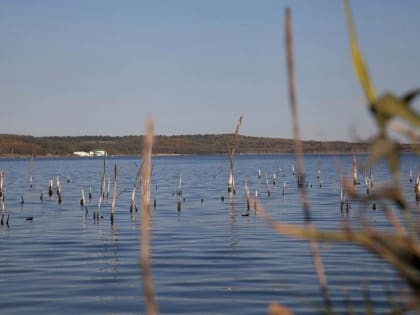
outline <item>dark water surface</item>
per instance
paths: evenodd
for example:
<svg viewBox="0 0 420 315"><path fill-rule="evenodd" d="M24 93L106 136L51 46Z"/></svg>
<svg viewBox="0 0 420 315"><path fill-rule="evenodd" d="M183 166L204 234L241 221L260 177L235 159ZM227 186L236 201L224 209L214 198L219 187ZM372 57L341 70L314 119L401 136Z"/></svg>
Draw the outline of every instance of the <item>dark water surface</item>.
<svg viewBox="0 0 420 315"><path fill-rule="evenodd" d="M226 193L229 161L227 156L201 156L157 157L153 159L152 200L156 200L156 208L152 212L152 269L156 295L161 314L265 314L268 303L277 302L290 307L298 314L319 314L323 308L308 243L277 234L251 210L249 216L243 216L246 212L244 182L246 177L252 196L257 189L260 203L274 219L295 223L304 223L302 208L291 167L293 155L271 155L267 156L239 156L235 159L237 195L232 199ZM144 313L141 272L139 266L139 234L140 212L129 213L130 197L140 158L109 158L107 162L107 174L112 175L114 161L119 165L119 195L113 226L109 219L111 199L105 201L100 211L103 219L94 222L93 214L97 207L102 167L101 159L24 159L0 159L0 167L5 173L6 216L10 215L9 226L0 226L0 314L85 314ZM321 243L320 248L335 312L347 310L349 300L354 309L364 313L365 291L369 292L376 313L384 313L390 308L389 301L400 301L406 288L395 272L379 258L356 246L348 244ZM314 224L325 229L338 229L345 220L356 222L362 212L371 224L382 229L390 228L380 209L372 210L372 205L354 201L348 214L340 212L339 169L346 175L351 175L351 155L306 155L305 169L309 198ZM414 155L404 155L401 163L403 184L410 206L415 209L413 183L409 183L409 169L416 173L418 161ZM48 199L48 180L60 175L63 200L59 206L56 195ZM372 170L375 185L390 179L385 166L381 164ZM86 216L79 204L82 185L87 195L91 185L93 197L88 206L89 211ZM178 213L176 193L179 173L182 175L183 204ZM266 171L270 185L271 195L267 196L264 175ZM320 160L322 188L317 180L317 166ZM33 176L33 188L28 187L30 168ZM272 185L274 171L277 177L276 185ZM39 200L41 189L44 194L44 202ZM362 184L356 188L361 192L366 190ZM359 179L363 182L363 174L360 166ZM256 176L259 168L262 174L261 180ZM359 156L360 165L367 156ZM285 181L286 187L284 196L281 191ZM68 175L71 183L65 183ZM139 204L139 192L135 200ZM25 202L21 206L21 194Z"/></svg>

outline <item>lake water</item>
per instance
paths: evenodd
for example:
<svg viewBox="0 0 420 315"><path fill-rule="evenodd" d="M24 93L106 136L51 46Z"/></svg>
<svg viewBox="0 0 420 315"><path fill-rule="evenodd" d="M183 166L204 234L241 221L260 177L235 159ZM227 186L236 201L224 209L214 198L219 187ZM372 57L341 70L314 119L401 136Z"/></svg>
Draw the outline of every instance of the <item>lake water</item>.
<svg viewBox="0 0 420 315"><path fill-rule="evenodd" d="M293 155L270 155L266 156L236 156L235 164L237 194L231 199L227 194L228 156L182 156L153 158L152 201L156 199L156 207L152 212L152 271L157 301L161 314L264 314L270 302L284 303L298 314L317 314L322 312L322 304L308 243L290 238L275 232L251 210L249 216L243 216L246 212L244 184L246 178L252 195L258 190L258 199L272 218L292 223L304 223L304 218L296 183L291 171ZM140 159L107 157L107 174L112 175L115 161L119 169L119 193L113 226L109 219L111 199L106 199L100 211L103 218L97 222L92 217L97 207L103 163L101 159L67 158L45 159L1 159L0 167L5 172L4 187L9 226L0 226L0 313L5 314L121 314L144 314L141 271L139 267L139 237L140 211L130 213L130 196ZM390 301L400 301L407 289L396 273L379 258L360 248L349 244L323 243L319 245L329 285L329 290L335 311L344 313L350 303L355 310L363 311L368 290L376 313L387 313ZM304 162L309 198L314 224L325 229L338 229L344 220L357 223L361 212L374 227L390 229L380 209L372 210L372 205L353 200L348 213L340 211L339 170L346 175L351 175L351 155L307 155ZM409 170L416 174L419 160L413 155L403 155L401 166L402 181L410 206L416 210L413 187L409 180ZM60 175L62 190L62 203L58 205L57 196L48 199L48 179L54 179ZM383 163L372 169L375 186L390 179ZM81 185L87 193L92 186L92 198L88 203L88 214L79 206ZM177 212L177 191L179 173L182 177L183 200L181 210ZM269 180L271 195L266 194L265 171ZM317 166L320 162L322 188L317 179ZM30 169L33 177L33 188L28 187ZM277 184L272 186L273 171L277 176ZM365 185L358 185L357 189L364 193ZM358 156L360 165L367 156ZM39 200L42 189L45 200ZM259 168L262 174L260 180L257 175ZM287 189L281 193L284 181ZM135 200L139 204L139 192ZM363 181L361 170L358 177ZM65 182L68 175L71 183Z"/></svg>

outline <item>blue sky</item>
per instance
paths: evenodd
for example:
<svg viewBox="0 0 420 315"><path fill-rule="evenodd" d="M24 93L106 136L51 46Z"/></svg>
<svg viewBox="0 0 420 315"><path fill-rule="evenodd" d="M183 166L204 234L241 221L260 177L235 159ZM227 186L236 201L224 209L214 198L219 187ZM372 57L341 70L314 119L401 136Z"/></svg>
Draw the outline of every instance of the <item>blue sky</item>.
<svg viewBox="0 0 420 315"><path fill-rule="evenodd" d="M368 137L374 129L362 92L354 75L349 56L347 31L341 1L323 0L288 1L276 0L200 0L110 1L106 0L30 1L0 0L0 133L27 134L37 136L70 135L126 135L143 133L145 116L155 119L156 134L199 134L232 132L240 115L245 115L240 133L254 136L291 137L292 131L287 91L284 39L284 9L287 4L292 10L299 118L303 139L338 140L354 140L355 136ZM399 95L420 85L420 1L358 0L351 3L360 45L378 93L391 90Z"/></svg>

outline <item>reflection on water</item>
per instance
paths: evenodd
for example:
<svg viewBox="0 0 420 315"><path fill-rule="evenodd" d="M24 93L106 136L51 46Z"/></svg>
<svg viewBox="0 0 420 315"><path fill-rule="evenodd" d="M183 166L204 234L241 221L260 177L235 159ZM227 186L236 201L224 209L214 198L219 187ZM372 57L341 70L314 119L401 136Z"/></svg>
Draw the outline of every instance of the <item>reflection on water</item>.
<svg viewBox="0 0 420 315"><path fill-rule="evenodd" d="M270 156L238 156L236 162L236 190L236 194L229 196L226 190L229 162L227 156L154 157L151 199L157 202L153 208L151 235L153 277L160 311L169 314L262 314L270 302L276 301L292 308L299 314L317 314L322 305L308 243L277 234L256 216L253 204L253 194L274 219L300 224L304 222L295 175L289 170L294 161L290 155ZM100 212L102 219L94 220L92 215L97 209L103 163L100 159L36 159L32 161L23 159L0 160L0 168L5 171L5 215L10 214L10 224L0 226L0 312L7 314L62 313L140 313L144 311L140 270L138 265L140 212L130 211L131 188L136 177L138 158L109 158L107 165L112 166L117 163L119 170L119 195L114 216L114 225L110 221L110 199L105 197ZM320 247L335 311L342 313L350 302L355 310L363 310L366 291L372 296L377 314L389 309L389 297L398 302L406 289L395 273L379 258L358 247L347 244L323 243ZM340 174L351 174L351 156L317 156L305 156L305 178L314 224L323 229L338 229L344 221L357 226L357 219L362 216L378 228L389 229L387 221L379 207L375 210L359 201L350 200L351 208L340 210ZM59 205L56 193L40 201L40 191L47 192L49 178L72 178L61 183L62 201ZM402 184L410 206L414 209L420 206L414 197L412 184L408 176ZM414 156L404 155L401 174L408 174L418 163ZM383 164L373 170L376 185L389 177ZM87 213L80 205L80 188L91 190L92 198L87 201ZM247 178L252 203L248 213L244 186ZM182 174L182 200L175 192L180 189L180 174ZM32 178L32 189L28 181L29 162ZM364 193L365 187L360 185L355 188ZM271 175L268 180L258 173ZM111 175L113 171L110 166L106 175Z"/></svg>

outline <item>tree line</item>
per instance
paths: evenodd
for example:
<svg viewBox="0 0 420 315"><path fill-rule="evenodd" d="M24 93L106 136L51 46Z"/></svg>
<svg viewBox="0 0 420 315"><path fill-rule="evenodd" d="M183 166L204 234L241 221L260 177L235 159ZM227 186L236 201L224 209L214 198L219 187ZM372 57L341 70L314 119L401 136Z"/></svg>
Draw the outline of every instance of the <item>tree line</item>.
<svg viewBox="0 0 420 315"><path fill-rule="evenodd" d="M5 134L0 134L0 156L67 156L72 155L76 151L89 151L99 149L107 151L109 155L139 155L142 149L142 136L61 136L39 137ZM233 138L233 134L198 134L192 135L155 136L155 141L153 149L153 154L224 154L228 152L228 145ZM240 134L237 154L260 154L293 153L293 139L246 136ZM370 145L366 142L324 141L303 141L303 149L305 153L355 153L368 152ZM407 144L401 144L401 151L412 151L414 146Z"/></svg>

